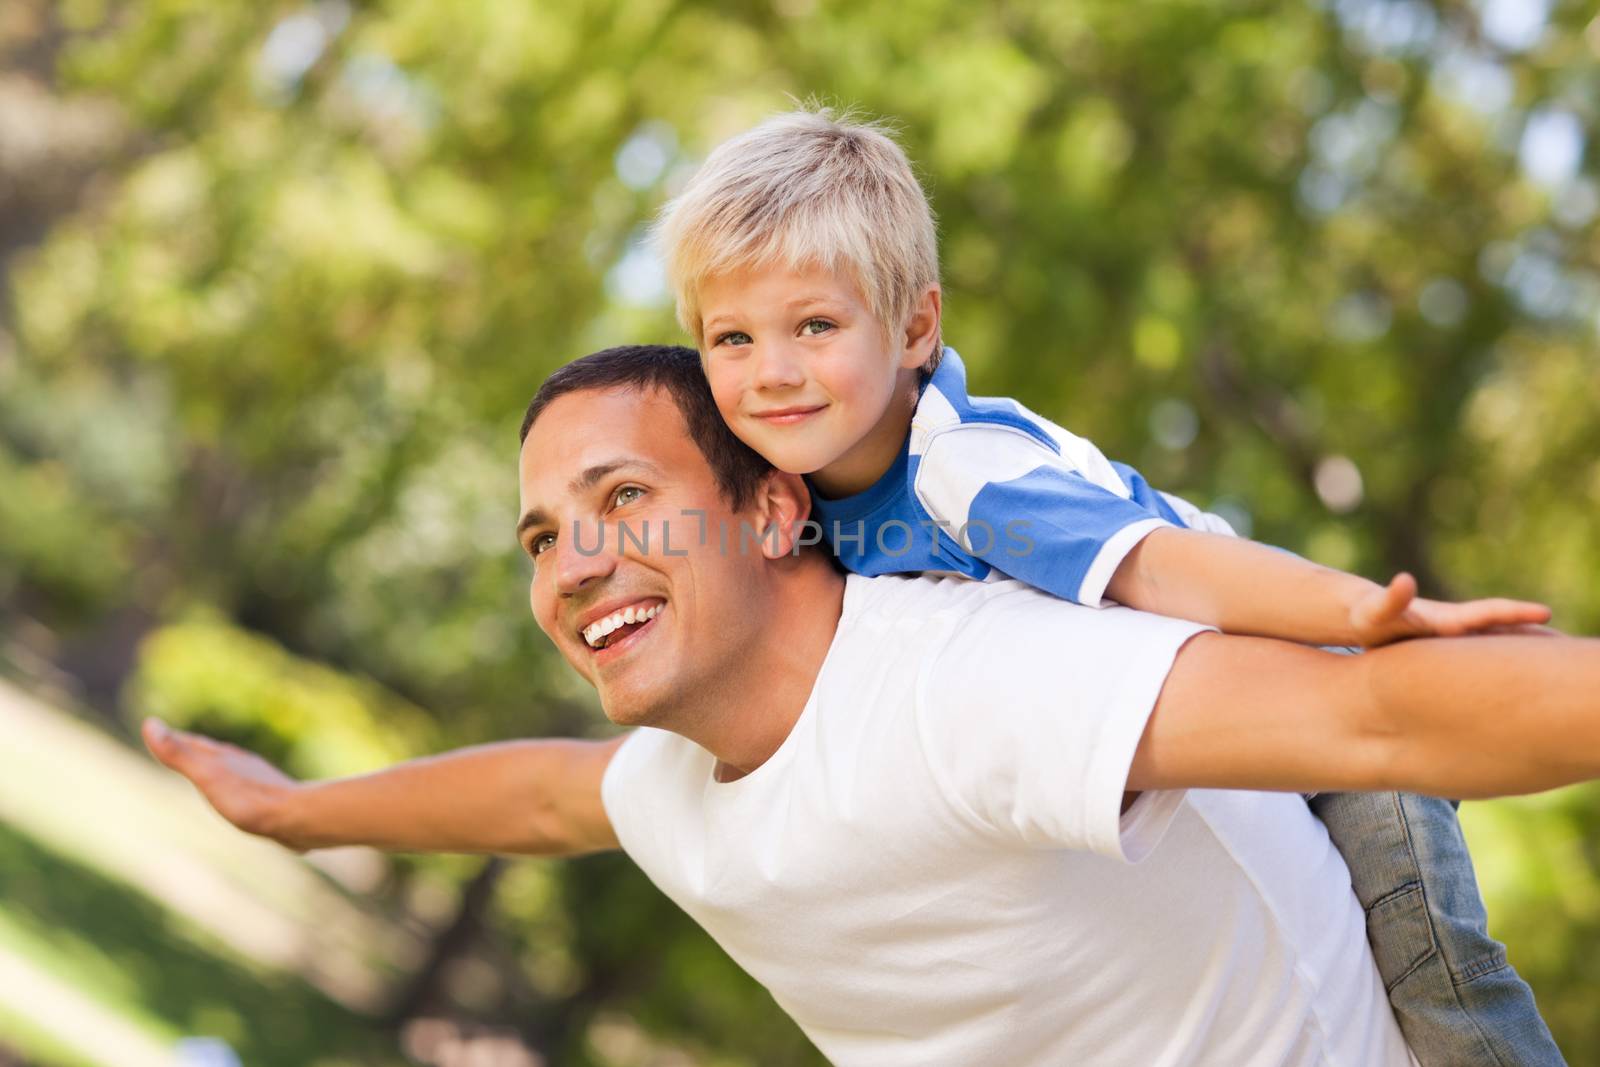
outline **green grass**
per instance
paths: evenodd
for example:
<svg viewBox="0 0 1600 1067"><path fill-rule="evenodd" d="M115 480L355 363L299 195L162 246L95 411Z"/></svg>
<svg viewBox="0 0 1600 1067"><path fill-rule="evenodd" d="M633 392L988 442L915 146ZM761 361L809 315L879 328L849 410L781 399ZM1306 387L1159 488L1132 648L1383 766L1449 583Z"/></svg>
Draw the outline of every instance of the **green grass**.
<svg viewBox="0 0 1600 1067"><path fill-rule="evenodd" d="M31 1067L105 1067L81 1057L54 1035L45 1030L21 1013L12 1011L0 1003L0 1038L4 1039L0 1047L0 1063L7 1062L5 1052L20 1054Z"/></svg>
<svg viewBox="0 0 1600 1067"><path fill-rule="evenodd" d="M138 1027L156 1036L209 1035L226 1039L249 1067L305 1067L334 1061L375 1066L404 1063L391 1036L365 1018L342 1007L296 976L270 972L239 960L184 919L131 888L56 853L11 826L0 824L0 943L66 981ZM31 1028L8 1025L7 1037L33 1055L75 1065L79 1063Z"/></svg>

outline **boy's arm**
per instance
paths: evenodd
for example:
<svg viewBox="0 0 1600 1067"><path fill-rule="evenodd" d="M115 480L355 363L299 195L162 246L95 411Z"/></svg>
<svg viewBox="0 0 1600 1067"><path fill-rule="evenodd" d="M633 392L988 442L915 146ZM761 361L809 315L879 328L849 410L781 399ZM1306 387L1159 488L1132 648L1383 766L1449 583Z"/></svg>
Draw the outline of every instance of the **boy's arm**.
<svg viewBox="0 0 1600 1067"><path fill-rule="evenodd" d="M1106 596L1130 607L1216 626L1227 633L1274 637L1308 644L1376 646L1411 637L1449 636L1544 623L1551 614L1543 605L1497 598L1456 604L1417 598L1415 581L1402 574L1386 587L1248 540L1165 526L1150 532L1123 557L1106 588Z"/></svg>
<svg viewBox="0 0 1600 1067"><path fill-rule="evenodd" d="M1110 462L1088 441L1063 433L1059 451L1014 427L972 423L939 432L927 442L914 482L918 502L948 536L941 540L1024 583L1081 604L1099 607L1104 597L1137 609L1212 625L1231 633L1276 637L1311 644L1376 646L1407 637L1455 635L1545 622L1550 612L1540 605L1499 599L1452 604L1415 598L1415 583L1403 575L1386 588L1246 540L1179 527L1177 513L1131 469Z"/></svg>
<svg viewBox="0 0 1600 1067"><path fill-rule="evenodd" d="M1462 799L1534 792L1600 776L1600 641L1561 637L1485 636L1404 642L1359 656L1338 656L1280 641L1202 633L1186 643L1173 664L1133 760L1126 786L1132 791L1193 787L1280 790L1410 791Z"/></svg>
<svg viewBox="0 0 1600 1067"><path fill-rule="evenodd" d="M622 738L601 742L570 740L522 740L477 746L410 761L362 776L309 782L296 781L252 752L148 719L143 726L144 741L160 762L188 778L215 809L241 830L269 838L297 851L345 845L363 845L390 850L565 855L615 848L619 845L601 801L600 782Z"/></svg>

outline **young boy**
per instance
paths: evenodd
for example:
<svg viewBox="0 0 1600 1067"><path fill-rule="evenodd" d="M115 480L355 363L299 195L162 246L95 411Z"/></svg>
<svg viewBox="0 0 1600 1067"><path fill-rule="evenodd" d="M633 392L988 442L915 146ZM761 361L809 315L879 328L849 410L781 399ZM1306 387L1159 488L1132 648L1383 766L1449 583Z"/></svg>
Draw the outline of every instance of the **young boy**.
<svg viewBox="0 0 1600 1067"><path fill-rule="evenodd" d="M1011 577L1090 607L1109 601L1214 625L1227 632L1279 637L1311 644L1374 646L1406 637L1455 634L1541 623L1549 614L1541 605L1499 599L1456 604L1419 599L1412 578L1402 574L1384 587L1236 537L1224 521L1150 488L1135 470L1107 460L1093 445L1010 400L971 397L959 357L940 343L940 291L932 214L906 157L881 130L820 111L781 115L720 146L664 214L659 230L681 322L696 340L719 409L734 433L781 470L809 476L817 517L843 565L862 574L952 570L976 579ZM1423 1065L1562 1063L1528 991L1485 930L1485 917L1451 804L1407 795L1329 795L1312 801L1349 866L1377 960L1403 1031Z"/></svg>

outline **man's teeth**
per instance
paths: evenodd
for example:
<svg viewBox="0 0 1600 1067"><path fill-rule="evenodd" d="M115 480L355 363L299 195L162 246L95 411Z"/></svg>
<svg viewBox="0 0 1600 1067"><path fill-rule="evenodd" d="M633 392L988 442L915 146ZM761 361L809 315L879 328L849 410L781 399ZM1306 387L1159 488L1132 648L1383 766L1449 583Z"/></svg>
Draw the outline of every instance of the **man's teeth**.
<svg viewBox="0 0 1600 1067"><path fill-rule="evenodd" d="M591 624L581 632L587 644L595 648L604 647L605 639L612 633L623 626L629 624L646 622L654 618L665 607L664 603L659 603L647 608L629 606Z"/></svg>

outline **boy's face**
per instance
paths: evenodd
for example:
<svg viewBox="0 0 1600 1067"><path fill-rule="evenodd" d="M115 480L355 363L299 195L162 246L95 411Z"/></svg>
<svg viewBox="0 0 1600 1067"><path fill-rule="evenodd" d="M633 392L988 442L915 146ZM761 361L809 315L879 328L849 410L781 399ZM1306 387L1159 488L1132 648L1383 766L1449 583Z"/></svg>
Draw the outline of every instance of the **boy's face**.
<svg viewBox="0 0 1600 1067"><path fill-rule="evenodd" d="M895 342L851 280L821 269L770 267L710 277L700 287L704 364L717 407L734 433L781 471L815 476L820 489L831 495L860 490L877 478L896 454L907 429L909 412L895 402L915 379L916 359Z"/></svg>

